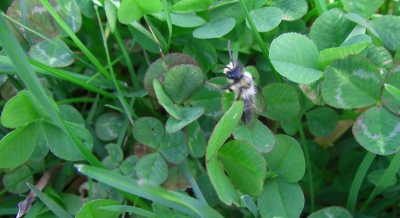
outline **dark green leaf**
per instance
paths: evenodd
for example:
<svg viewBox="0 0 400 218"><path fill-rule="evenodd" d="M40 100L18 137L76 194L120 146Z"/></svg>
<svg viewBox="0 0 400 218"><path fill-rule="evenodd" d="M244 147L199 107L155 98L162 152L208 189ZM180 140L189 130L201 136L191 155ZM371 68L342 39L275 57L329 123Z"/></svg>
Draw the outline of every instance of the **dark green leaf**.
<svg viewBox="0 0 400 218"><path fill-rule="evenodd" d="M220 38L225 35L233 29L236 23L235 19L230 17L226 17L228 18L223 18L216 20L214 20L194 30L193 35L194 37L202 39Z"/></svg>
<svg viewBox="0 0 400 218"><path fill-rule="evenodd" d="M399 89L400 87L400 70L399 65L400 67L400 61L396 61L393 65L389 70L386 77L386 82L385 89L383 89L383 91L381 99L382 103L391 111L396 114L400 114L400 99L396 99L398 98L392 94L397 93L397 91L393 89ZM388 86L389 88L388 84L394 87L389 89L393 91L389 93Z"/></svg>
<svg viewBox="0 0 400 218"><path fill-rule="evenodd" d="M278 177L279 178L267 180L262 193L258 199L258 206L260 213L262 217L300 217L301 212L304 206L304 196L300 187L297 183L288 183Z"/></svg>
<svg viewBox="0 0 400 218"><path fill-rule="evenodd" d="M276 135L276 146L274 150L267 154L263 154L266 160L270 171L277 172L279 178L280 178L287 182L292 183L301 180L304 175L305 171L305 164L304 155L300 146L294 138L284 135Z"/></svg>
<svg viewBox="0 0 400 218"><path fill-rule="evenodd" d="M190 123L197 119L204 113L204 109L200 107L188 107L186 108L178 108L178 111L181 116L181 120L178 120L171 116L169 118L167 121L165 128L166 128L166 132L171 133L173 133L181 129L186 126Z"/></svg>
<svg viewBox="0 0 400 218"><path fill-rule="evenodd" d="M328 107L321 107L307 112L306 115L308 123L310 130L314 136L319 137L326 137L332 133L335 129L338 123L339 118L338 117L337 113L332 109Z"/></svg>
<svg viewBox="0 0 400 218"><path fill-rule="evenodd" d="M259 152L263 153L267 153L271 151L275 146L275 138L273 134L270 129L258 120L257 120L254 126L249 128L249 126L243 124L239 124L236 128L233 133L235 139L244 140L248 141L252 144L257 148Z"/></svg>
<svg viewBox="0 0 400 218"><path fill-rule="evenodd" d="M95 126L96 135L102 140L105 141L109 141L114 140L117 138L120 131L123 120L123 118L120 114L110 113L104 113L106 114L102 114L96 121Z"/></svg>
<svg viewBox="0 0 400 218"><path fill-rule="evenodd" d="M165 135L164 139L161 144L159 149L161 154L170 162L176 164L182 163L186 158L188 155L188 149L186 143L185 136L182 131L176 131L178 132L167 134Z"/></svg>
<svg viewBox="0 0 400 218"><path fill-rule="evenodd" d="M393 51L397 51L400 47L400 40L399 42L398 37L400 34L400 18L396 16L390 15L384 15L375 19L374 19L370 22L371 26L375 29L379 36L382 40L384 45L388 50Z"/></svg>
<svg viewBox="0 0 400 218"><path fill-rule="evenodd" d="M241 117L243 112L243 103L242 101L238 101L226 112L219 122L215 127L211 136L209 140L207 149L206 154L206 158L207 162L211 160L215 153L222 145L231 134L235 128Z"/></svg>
<svg viewBox="0 0 400 218"><path fill-rule="evenodd" d="M344 208L336 206L330 206L332 207L327 207L315 212L308 216L308 218L328 218L332 217L351 218L353 217L351 213L350 215L350 212Z"/></svg>
<svg viewBox="0 0 400 218"><path fill-rule="evenodd" d="M267 110L262 114L268 117L275 120L289 120L295 117L300 111L300 106L298 97L296 91L290 86L286 84L280 83L274 83L276 84L271 84L267 86L262 89L263 96L265 97L267 105Z"/></svg>
<svg viewBox="0 0 400 218"><path fill-rule="evenodd" d="M166 74L164 80L164 86L166 91L173 101L177 103L181 103L185 100L199 88L204 82L204 77L202 71L198 66L194 65L179 65L171 68Z"/></svg>
<svg viewBox="0 0 400 218"><path fill-rule="evenodd" d="M62 40L58 39L52 39L52 41L44 41L34 45L30 48L29 55L35 60L48 66L55 67L65 67L71 65L74 59L72 52L68 47Z"/></svg>
<svg viewBox="0 0 400 218"><path fill-rule="evenodd" d="M204 109L204 114L211 117L215 120L219 120L220 119L222 115L221 106L221 90L212 86L208 84L204 84L203 86L199 88L196 92L191 95L190 102L194 107L203 107Z"/></svg>
<svg viewBox="0 0 400 218"><path fill-rule="evenodd" d="M250 11L250 16L252 19L256 27L258 32L267 32L277 27L280 23L282 19L282 12L279 8L273 7L263 7ZM250 29L250 27L247 21L246 20L246 24Z"/></svg>
<svg viewBox="0 0 400 218"><path fill-rule="evenodd" d="M274 0L271 5L271 6L276 7L282 10L283 14L282 19L285 20L291 21L296 20L300 18L306 14L308 9L308 5L306 1L304 0Z"/></svg>
<svg viewBox="0 0 400 218"><path fill-rule="evenodd" d="M155 148L159 147L160 144L164 137L165 133L164 127L162 123L157 119L150 117L143 117L139 119L135 122L135 123L132 130L134 138L140 142L150 147Z"/></svg>
<svg viewBox="0 0 400 218"><path fill-rule="evenodd" d="M198 16L194 13L170 13L171 15L172 23L177 26L189 28L191 27L195 27L200 26L206 24L206 22L202 17Z"/></svg>
<svg viewBox="0 0 400 218"><path fill-rule="evenodd" d="M330 105L334 107L348 109L369 106L377 103L379 99L380 95L381 81L379 73L374 65L365 58L360 56L350 56L347 58L333 61L325 70L326 77L321 87L324 100Z"/></svg>
<svg viewBox="0 0 400 218"><path fill-rule="evenodd" d="M270 55L271 61L274 66L279 73L287 78L292 81L297 83L308 84L313 82L319 79L323 74L323 72L319 70L318 61L318 50L315 44L305 36L295 33L287 33L281 35L272 41L270 51Z"/></svg>
<svg viewBox="0 0 400 218"><path fill-rule="evenodd" d="M345 10L349 12L353 12L358 14L362 16L363 18L367 19L371 17L380 7L384 2L384 0L360 0L356 1L348 0L341 0Z"/></svg>
<svg viewBox="0 0 400 218"><path fill-rule="evenodd" d="M159 102L161 106L163 106L166 111L172 116L176 119L180 120L182 119L182 115L181 115L179 110L175 106L171 99L170 98L165 91L164 88L160 82L156 78L155 80L154 78L153 83L154 90L157 96L158 102Z"/></svg>
<svg viewBox="0 0 400 218"><path fill-rule="evenodd" d="M252 196L256 196L261 193L266 170L266 164L264 159L262 156L254 146L245 141L235 140L231 140L219 149L218 154L218 158L223 165L229 177L238 189L245 194Z"/></svg>
<svg viewBox="0 0 400 218"><path fill-rule="evenodd" d="M99 199L101 200L94 200L86 203L81 209L76 216L76 218L90 218L103 217L114 218L118 218L121 213L120 211L112 211L103 209L102 207L114 205L119 205L121 204L114 200L103 199Z"/></svg>
<svg viewBox="0 0 400 218"><path fill-rule="evenodd" d="M137 162L136 169L137 174L140 179L143 180L152 182L156 184L160 184L164 182L167 178L168 172L167 164L159 153L153 153L148 155L144 156Z"/></svg>
<svg viewBox="0 0 400 218"><path fill-rule="evenodd" d="M310 30L310 37L317 46L319 51L327 48L338 47L345 41L356 25L356 24L352 22L345 18L343 12L339 9L336 8L331 10L324 13L316 19L312 26Z"/></svg>
<svg viewBox="0 0 400 218"><path fill-rule="evenodd" d="M21 194L29 190L29 187L25 184L28 183L32 183L34 180L33 176L31 171L27 165L22 165L22 166L12 169L4 174L2 180L3 184L5 188L8 188L8 193L9 192L16 194ZM21 181L21 178L25 178L23 179ZM14 186L9 188L12 185Z"/></svg>
<svg viewBox="0 0 400 218"><path fill-rule="evenodd" d="M190 154L195 157L199 158L204 156L206 149L206 140L203 132L198 122L194 121L195 122L190 123L187 128L187 138L189 150Z"/></svg>
<svg viewBox="0 0 400 218"><path fill-rule="evenodd" d="M355 137L358 142L367 150L376 154L383 155L387 155L392 154L396 152L400 149L400 118L389 111L383 107L375 106L365 111L362 115L358 117L352 129Z"/></svg>

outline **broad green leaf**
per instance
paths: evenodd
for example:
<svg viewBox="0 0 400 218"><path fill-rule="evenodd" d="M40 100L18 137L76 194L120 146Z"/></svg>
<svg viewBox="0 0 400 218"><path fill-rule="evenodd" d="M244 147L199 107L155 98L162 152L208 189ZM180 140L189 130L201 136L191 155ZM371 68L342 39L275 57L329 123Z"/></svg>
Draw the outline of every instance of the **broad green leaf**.
<svg viewBox="0 0 400 218"><path fill-rule="evenodd" d="M338 47L345 41L356 25L356 24L345 18L343 12L339 9L335 8L322 14L322 15L317 18L311 27L310 32L310 37L313 42L317 45L319 51L327 48Z"/></svg>
<svg viewBox="0 0 400 218"><path fill-rule="evenodd" d="M95 129L97 137L104 141L110 141L115 140L118 136L122 126L123 118L120 114L112 113L105 113L100 116L96 121L95 125Z"/></svg>
<svg viewBox="0 0 400 218"><path fill-rule="evenodd" d="M382 40L384 45L388 50L393 51L397 51L400 47L400 40L399 42L398 37L400 34L400 18L396 16L390 15L384 15L382 16L377 18L370 21L370 25L375 29L379 36Z"/></svg>
<svg viewBox="0 0 400 218"><path fill-rule="evenodd" d="M182 163L186 158L188 155L188 149L186 143L185 136L182 131L176 131L178 132L167 134L166 134L159 148L160 153L170 162L176 164Z"/></svg>
<svg viewBox="0 0 400 218"><path fill-rule="evenodd" d="M136 166L137 162L139 159L139 157L135 155L132 155L130 156L124 160L123 161L120 165L119 168L122 174L130 178L136 178Z"/></svg>
<svg viewBox="0 0 400 218"><path fill-rule="evenodd" d="M400 62L398 59L389 70L386 77L386 81L385 89L383 89L383 91L381 99L382 103L391 111L396 114L400 114L400 99L397 99L393 94L397 92L393 89L400 89ZM391 92L389 93L387 89L389 89L393 91L393 93ZM389 85L393 86L393 88L389 88Z"/></svg>
<svg viewBox="0 0 400 218"><path fill-rule="evenodd" d="M193 65L197 65L196 61L194 59L187 55L179 53L171 53L166 55L162 58L158 59L149 66L145 75L144 82L144 87L148 94L154 98L156 98L156 95L154 91L153 84L153 80L156 79L163 81L165 75L167 71L171 69L172 67L177 66L183 64Z"/></svg>
<svg viewBox="0 0 400 218"><path fill-rule="evenodd" d="M72 139L65 134L60 128L50 123L42 122L42 126L47 144L51 151L57 156L63 159L73 161L85 159L81 153L73 144ZM88 130L81 126L70 123L67 123L71 129L73 133L75 133L77 137L84 140L84 145L91 151L93 144L93 140L91 135Z"/></svg>
<svg viewBox="0 0 400 218"><path fill-rule="evenodd" d="M267 32L277 27L280 23L283 15L281 10L279 8L273 7L263 7L250 11L250 16L254 23L258 32ZM246 24L249 29L250 27L248 21L246 21Z"/></svg>
<svg viewBox="0 0 400 218"><path fill-rule="evenodd" d="M155 184L159 184L163 183L166 179L168 174L168 170L167 165L162 156L158 153L153 153L148 155L144 156L137 162L136 169L137 174L140 179L146 181L154 182Z"/></svg>
<svg viewBox="0 0 400 218"><path fill-rule="evenodd" d="M320 52L318 58L319 65L321 69L325 69L333 60L337 59L341 59L346 57L350 55L358 54L366 48L371 44L371 38L367 35L363 34L359 34L345 41L341 46L342 47L328 48L321 51Z"/></svg>
<svg viewBox="0 0 400 218"><path fill-rule="evenodd" d="M46 194L40 191L37 187L29 183L27 184L32 191L47 207L49 209L54 213L56 217L71 218L72 218L71 214L70 214L66 211L58 204L54 201L55 200ZM56 198L56 196L52 196L55 198Z"/></svg>
<svg viewBox="0 0 400 218"><path fill-rule="evenodd" d="M156 93L159 104L164 107L165 110L172 116L176 119L181 120L182 118L182 116L179 111L165 91L163 86L162 85L159 80L155 79L153 81L153 85L155 93Z"/></svg>
<svg viewBox="0 0 400 218"><path fill-rule="evenodd" d="M48 38L53 38L56 36L60 36L64 37L67 36L60 25L55 25L56 22L43 5L40 0L30 0L26 2L26 8L27 24L29 28L39 33ZM74 1L67 1L49 0L50 4L57 9L57 13L65 22L72 31L76 32L80 29L82 21L81 15L78 4ZM22 19L21 6L20 1L13 1L13 3L7 11L7 15L19 22L23 24ZM36 43L42 41L44 39L34 33L30 35L32 42ZM24 28L18 28L22 36L26 36Z"/></svg>
<svg viewBox="0 0 400 218"><path fill-rule="evenodd" d="M358 34L365 34L365 31L367 28L374 38L375 41L376 39L379 43L379 47L382 43L381 38L380 40L379 35L375 30L365 18L361 17L362 16L356 13L347 13L343 16L359 25L355 27L352 32L349 36L359 30L362 31ZM364 27L364 29L363 29L359 27Z"/></svg>
<svg viewBox="0 0 400 218"><path fill-rule="evenodd" d="M180 103L184 101L200 87L204 82L204 77L202 71L198 66L194 65L179 65L171 68L166 74L164 80L164 84L165 90L173 101L177 103Z"/></svg>
<svg viewBox="0 0 400 218"><path fill-rule="evenodd" d="M379 106L375 106L365 111L362 115L358 117L352 129L354 135L356 139L364 148L373 153L381 155L387 155L395 153L400 149L400 142L399 144L400 136L400 117L393 114L385 108Z"/></svg>
<svg viewBox="0 0 400 218"><path fill-rule="evenodd" d="M39 125L37 126L36 135L36 141L33 152L30 158L32 160L41 160L48 154L49 150L44 134L44 132L41 125Z"/></svg>
<svg viewBox="0 0 400 218"><path fill-rule="evenodd" d="M376 170L369 173L367 176L369 182L376 186L378 185L378 183L383 176L387 169L379 169L381 170ZM388 187L395 185L397 183L397 179L396 177L392 177L391 181L389 182Z"/></svg>
<svg viewBox="0 0 400 218"><path fill-rule="evenodd" d="M371 17L380 7L384 2L384 0L360 0L356 1L348 0L341 0L342 3L345 10L349 12L353 12L358 14L362 16L363 18L367 19Z"/></svg>
<svg viewBox="0 0 400 218"><path fill-rule="evenodd" d="M35 121L39 118L33 104L29 100L27 95L27 91L21 91L14 97L7 101L2 112L1 117L1 122L3 126L10 128L16 128L21 126L26 125ZM43 108L40 109L44 112Z"/></svg>
<svg viewBox="0 0 400 218"><path fill-rule="evenodd" d="M76 109L70 105L61 105L59 106L60 110L60 117L65 121L79 125L84 127L85 125L85 121L82 116L80 112Z"/></svg>
<svg viewBox="0 0 400 218"><path fill-rule="evenodd" d="M296 121L295 120L296 118L293 119L288 121L282 121L281 124L282 128L285 132L286 134L291 136L295 135L298 131L298 129L296 125Z"/></svg>
<svg viewBox="0 0 400 218"><path fill-rule="evenodd" d="M379 47L376 46L372 44L370 44L367 49L367 52L366 57L373 62L376 66L380 68L381 74L382 74L382 70L384 72L388 69L393 65L393 58L389 51L384 47L383 46ZM383 75L387 75L385 74L383 74Z"/></svg>
<svg viewBox="0 0 400 218"><path fill-rule="evenodd" d="M21 127L9 133L1 139L0 144L0 168L13 168L18 166L26 162L32 154L35 145L36 125L37 124L33 123L25 126Z"/></svg>
<svg viewBox="0 0 400 218"><path fill-rule="evenodd" d="M30 48L29 53L30 57L35 60L48 66L55 67L65 67L70 65L73 63L74 59L72 52L68 47L62 40L58 39L52 39L52 41L44 41L34 45Z"/></svg>
<svg viewBox="0 0 400 218"><path fill-rule="evenodd" d="M321 88L321 83L323 80L323 78L320 79L312 83L307 85L301 84L299 84L299 90L301 90L301 92L297 92L298 94L301 110L305 111L311 108L315 105L325 105L325 101L322 97Z"/></svg>
<svg viewBox="0 0 400 218"><path fill-rule="evenodd" d="M206 10L209 6L215 2L217 1L215 0L181 0L173 5L170 10L172 11L170 12L183 13L196 12Z"/></svg>
<svg viewBox="0 0 400 218"><path fill-rule="evenodd" d="M400 101L400 90L393 86L388 84L385 84L384 86L387 91L394 97L395 97L395 99Z"/></svg>
<svg viewBox="0 0 400 218"><path fill-rule="evenodd" d="M206 154L206 161L209 162L216 152L228 138L234 130L242 115L243 111L243 101L239 101L234 104L231 107L224 115L219 122L215 127L211 136L209 140L207 149Z"/></svg>
<svg viewBox="0 0 400 218"><path fill-rule="evenodd" d="M89 18L95 18L96 14L93 6L93 2L92 1L82 0L75 0L79 7L81 13L85 16Z"/></svg>
<svg viewBox="0 0 400 218"><path fill-rule="evenodd" d="M116 205L112 206L102 206L98 208L109 211L114 211L122 213L136 214L142 216L142 217L157 218L156 214L153 213L149 211L138 207L122 205Z"/></svg>
<svg viewBox="0 0 400 218"><path fill-rule="evenodd" d="M194 58L202 69L203 70L205 71L216 64L218 59L216 49L206 40L194 38L188 41L185 44L182 52ZM199 79L198 77L199 82L200 81L204 80L203 78Z"/></svg>
<svg viewBox="0 0 400 218"><path fill-rule="evenodd" d="M165 189L157 185L149 183L144 183L118 174L110 171L89 166L83 165L76 165L78 171L88 176L101 182L111 186L125 191L132 194L137 195L155 202L157 202L180 211L187 213L192 216L209 217L222 218L222 216L212 208L202 202L198 200L178 192L173 191Z"/></svg>
<svg viewBox="0 0 400 218"><path fill-rule="evenodd" d="M321 88L323 97L326 103L334 107L347 109L364 107L376 104L380 96L381 80L378 72L375 66L365 58L360 56L350 56L347 58L333 61L326 69L325 72L326 76Z"/></svg>
<svg viewBox="0 0 400 218"><path fill-rule="evenodd" d="M33 176L31 171L27 165L22 165L22 166L12 169L11 169L4 174L2 179L4 187L7 188L12 185L14 186L10 188L6 191L16 194L21 194L29 190L29 187L25 184L28 183L32 183L34 180ZM22 181L21 178L25 178Z"/></svg>
<svg viewBox="0 0 400 218"><path fill-rule="evenodd" d="M264 154L265 159L267 162L269 170L277 173L278 177L282 179L287 182L292 183L301 180L304 175L305 171L305 162L304 155L300 146L294 138L284 135L276 135L276 145L274 150L268 154Z"/></svg>
<svg viewBox="0 0 400 218"><path fill-rule="evenodd" d="M213 118L214 120L218 120L220 119L222 115L221 106L221 89L216 88L208 84L204 84L203 86L199 88L196 92L191 95L190 100L190 104L195 107L203 107L204 109L204 114L208 116Z"/></svg>
<svg viewBox="0 0 400 218"><path fill-rule="evenodd" d="M296 20L302 17L306 14L308 9L308 5L306 1L304 0L274 0L271 5L271 6L276 7L282 10L283 14L282 20L283 19L284 20L291 21Z"/></svg>
<svg viewBox="0 0 400 218"><path fill-rule="evenodd" d="M107 20L107 24L110 26L111 32L115 32L116 25L118 18L118 10L120 6L120 2L119 1L109 0L104 0L104 9L106 14Z"/></svg>
<svg viewBox="0 0 400 218"><path fill-rule="evenodd" d="M330 207L326 207L311 214L306 218L329 218L334 217L347 218L351 218L353 217L351 213L347 210L344 208L336 206L332 206Z"/></svg>
<svg viewBox="0 0 400 218"><path fill-rule="evenodd" d="M198 16L194 13L169 13L171 14L172 24L176 25L176 26L188 28L200 26L206 24L206 22L202 17Z"/></svg>
<svg viewBox="0 0 400 218"><path fill-rule="evenodd" d="M306 115L308 124L311 132L314 136L319 137L326 137L332 133L335 129L338 124L338 122L339 118L337 114L332 108L326 107L320 107L307 112Z"/></svg>
<svg viewBox="0 0 400 218"><path fill-rule="evenodd" d="M264 186L262 194L258 197L258 206L260 213L262 217L299 217L303 209L304 205L304 196L302 191L300 187L297 183L288 183L278 177L275 179L271 179L267 180Z"/></svg>
<svg viewBox="0 0 400 218"><path fill-rule="evenodd" d="M315 44L305 36L295 33L287 33L281 35L272 41L270 49L270 58L272 63L277 71L283 76L294 82L304 84L308 84L313 82L319 79L323 74L323 72L319 70L318 61L318 50Z"/></svg>
<svg viewBox="0 0 400 218"><path fill-rule="evenodd" d="M206 140L203 132L199 125L198 121L193 121L195 122L190 123L187 128L187 138L189 150L190 154L195 157L199 158L204 156L205 155L206 147Z"/></svg>
<svg viewBox="0 0 400 218"><path fill-rule="evenodd" d="M122 162L124 154L123 153L123 149L122 151L121 147L116 144L110 143L111 144L107 144L105 147L107 150L110 158L114 160L114 161L118 163Z"/></svg>
<svg viewBox="0 0 400 218"><path fill-rule="evenodd" d="M164 127L162 123L158 119L150 117L142 117L136 121L132 129L133 135L135 139L141 143L153 148L157 148L160 144L164 137L165 133Z"/></svg>
<svg viewBox="0 0 400 218"><path fill-rule="evenodd" d="M216 157L213 157L206 163L208 174L215 190L218 195L220 200L224 203L228 205L233 205L231 204L240 205L240 202L238 194L235 187L234 186L229 179L225 173L223 169L221 169L220 164L218 161Z"/></svg>
<svg viewBox="0 0 400 218"><path fill-rule="evenodd" d="M209 19L212 20L217 20L223 18L231 17L234 18L237 24L241 23L245 20L245 16L239 2L235 1L217 1L209 10Z"/></svg>
<svg viewBox="0 0 400 218"><path fill-rule="evenodd" d="M223 92L221 100L221 108L224 113L226 113L230 108L236 100L235 99L235 93L233 92Z"/></svg>
<svg viewBox="0 0 400 218"><path fill-rule="evenodd" d="M210 178L207 173L205 173L197 178L196 181L198 185L200 190L204 197L207 202L207 204L211 206L212 207L216 206L217 204L221 202L210 180Z"/></svg>
<svg viewBox="0 0 400 218"><path fill-rule="evenodd" d="M249 142L255 146L259 152L263 153L267 153L271 151L275 146L275 138L273 134L270 129L258 120L257 120L254 126L249 128L249 126L243 124L239 124L236 128L233 133L235 139L248 141Z"/></svg>
<svg viewBox="0 0 400 218"><path fill-rule="evenodd" d="M259 213L257 205L255 203L252 198L248 195L245 195L241 196L242 205L243 203L253 214L256 218L258 217Z"/></svg>
<svg viewBox="0 0 400 218"><path fill-rule="evenodd" d="M136 21L129 23L129 30L131 31L132 35L136 41L138 43L145 49L153 53L157 53L158 54L160 53L160 49L152 34L145 28L139 23ZM160 46L161 48L165 48L166 43L164 39L162 38L157 38ZM156 33L158 31L156 30L152 30Z"/></svg>
<svg viewBox="0 0 400 218"><path fill-rule="evenodd" d="M225 35L233 29L236 23L235 19L230 17L225 17L227 18L223 18L216 20L214 20L200 27L195 29L193 32L193 36L197 38L203 39L220 38Z"/></svg>
<svg viewBox="0 0 400 218"><path fill-rule="evenodd" d="M112 211L103 209L102 207L114 205L119 205L121 204L114 200L103 199L99 199L101 200L95 200L85 203L81 209L76 216L76 218L90 218L103 217L114 218L118 218L121 213L122 212L116 211Z"/></svg>
<svg viewBox="0 0 400 218"><path fill-rule="evenodd" d="M162 10L162 5L160 1L156 0L123 0L118 10L118 19L121 23L126 24L128 24L139 19L144 15L159 12Z"/></svg>
<svg viewBox="0 0 400 218"><path fill-rule="evenodd" d="M262 114L270 118L276 120L289 120L293 118L300 113L300 106L298 97L296 91L290 86L286 84L280 83L274 83L276 84L271 84L263 88L262 92L266 100L267 106L267 110Z"/></svg>
<svg viewBox="0 0 400 218"><path fill-rule="evenodd" d="M265 161L263 157L254 146L249 143L245 141L235 140L231 140L219 149L218 154L218 158L224 167L229 177L238 189L245 194L252 196L256 196L261 193L266 170L266 165Z"/></svg>
<svg viewBox="0 0 400 218"><path fill-rule="evenodd" d="M197 119L204 113L204 109L201 107L187 107L185 108L178 108L178 111L181 116L181 120L178 120L171 116L168 119L166 123L165 128L167 133L173 133L181 129Z"/></svg>

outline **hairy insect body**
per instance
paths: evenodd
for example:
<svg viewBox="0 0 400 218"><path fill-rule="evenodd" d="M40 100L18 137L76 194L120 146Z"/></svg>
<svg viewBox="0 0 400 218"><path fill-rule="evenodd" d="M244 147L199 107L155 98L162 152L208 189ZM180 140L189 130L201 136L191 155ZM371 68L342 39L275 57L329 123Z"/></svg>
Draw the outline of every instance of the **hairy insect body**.
<svg viewBox="0 0 400 218"><path fill-rule="evenodd" d="M253 76L248 72L244 72L243 66L239 63L235 65L235 63L231 62L224 68L224 73L227 74L227 77L229 85L223 88L227 90L234 92L236 100L240 96L244 103L244 113L242 117L242 121L247 124L249 123L253 115L253 108L255 104L256 99L254 97L258 91L255 84Z"/></svg>

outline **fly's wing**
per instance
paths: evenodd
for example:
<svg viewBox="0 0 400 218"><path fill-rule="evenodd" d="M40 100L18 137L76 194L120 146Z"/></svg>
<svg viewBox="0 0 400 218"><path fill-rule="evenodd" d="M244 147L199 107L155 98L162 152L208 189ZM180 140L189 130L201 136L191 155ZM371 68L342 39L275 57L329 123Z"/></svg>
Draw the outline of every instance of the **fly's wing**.
<svg viewBox="0 0 400 218"><path fill-rule="evenodd" d="M265 98L262 93L260 87L256 86L256 94L254 98L254 102L253 105L254 109L257 114L261 114L266 110L267 106Z"/></svg>

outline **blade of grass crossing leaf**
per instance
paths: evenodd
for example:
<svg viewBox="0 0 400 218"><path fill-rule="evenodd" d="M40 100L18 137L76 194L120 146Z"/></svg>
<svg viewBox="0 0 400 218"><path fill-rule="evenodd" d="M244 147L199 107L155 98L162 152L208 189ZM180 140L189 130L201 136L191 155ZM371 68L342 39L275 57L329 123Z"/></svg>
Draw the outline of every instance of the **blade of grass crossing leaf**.
<svg viewBox="0 0 400 218"><path fill-rule="evenodd" d="M152 218L157 218L156 214L153 213L149 211L145 210L141 208L131 206L119 205L114 205L112 206L108 206L100 207L100 209L102 209L112 211L118 211L122 213L128 212L129 213L137 214L141 216Z"/></svg>
<svg viewBox="0 0 400 218"><path fill-rule="evenodd" d="M305 158L306 162L308 178L309 179L310 199L311 203L310 204L310 211L312 214L315 210L315 204L314 191L313 180L312 171L312 167L309 150L308 146L303 127L301 124L301 121L302 115L300 115L296 118L296 125L299 131L304 151Z"/></svg>
<svg viewBox="0 0 400 218"><path fill-rule="evenodd" d="M38 101L42 103L43 106L49 114L52 119L74 142L74 144L83 155L90 164L100 167L104 167L101 163L87 148L76 136L64 122L61 118L59 114L54 107L41 84L38 78L32 69L28 62L24 52L19 44L9 29L5 21L3 16L0 16L0 33L1 31L0 37L4 50L6 51L16 70L26 86L33 94Z"/></svg>
<svg viewBox="0 0 400 218"><path fill-rule="evenodd" d="M27 17L28 14L27 9L27 0L21 0L20 5L21 14L22 22L26 27L28 22ZM32 44L30 32L28 31L29 32L25 32L27 42L30 48Z"/></svg>
<svg viewBox="0 0 400 218"><path fill-rule="evenodd" d="M325 1L323 0L314 0L314 2L316 6L317 10L319 14L320 15L326 11L327 11L327 7Z"/></svg>
<svg viewBox="0 0 400 218"><path fill-rule="evenodd" d="M188 180L196 197L201 201L206 204L208 204L207 203L200 189L192 175L190 169L188 165L187 160L181 164L183 164L183 166L186 177Z"/></svg>
<svg viewBox="0 0 400 218"><path fill-rule="evenodd" d="M130 74L133 86L133 90L136 91L137 91L140 89L140 85L134 69L130 58L128 53L123 42L118 30L118 28L115 28L114 35L118 45L123 54L125 60L127 64L128 69Z"/></svg>
<svg viewBox="0 0 400 218"><path fill-rule="evenodd" d="M100 63L96 58L89 50L80 40L64 21L61 18L53 8L47 0L40 0L40 1L43 5L49 12L56 21L62 28L71 38L82 51L88 58L90 61L92 63L99 69L103 76L105 76L107 79L112 80L111 76L107 71Z"/></svg>
<svg viewBox="0 0 400 218"><path fill-rule="evenodd" d="M30 63L33 65L43 69L49 72L50 72L60 78L78 85L90 91L101 94L101 95L114 99L116 98L115 95L114 95L87 83L80 81L69 75L64 73L59 70L55 68L50 67L46 65L32 59L28 59L29 63Z"/></svg>
<svg viewBox="0 0 400 218"><path fill-rule="evenodd" d="M137 195L150 200L154 201L183 212L193 216L200 217L208 218L209 217L218 218L222 217L219 213L212 208L200 201L186 195L180 193L167 190L157 185L153 185L153 184L135 180L110 171L89 166L85 165L76 165L78 171L92 178L104 183L122 190L129 193Z"/></svg>
<svg viewBox="0 0 400 218"><path fill-rule="evenodd" d="M110 67L110 69L112 80L117 90L118 95L117 97L120 102L122 105L126 114L132 125L133 125L132 115L135 119L138 119L138 116L132 111L131 110L123 94L122 93L112 67ZM109 66L112 66L111 63L110 55L108 49L107 41L105 37L104 29L102 25L99 25L103 40L103 41L105 52ZM101 23L100 15L99 15L97 6L95 6L95 10L98 21Z"/></svg>
<svg viewBox="0 0 400 218"><path fill-rule="evenodd" d="M363 204L360 209L360 212L364 211L369 205L375 197L379 194L385 189L386 189L398 171L400 167L400 152L396 153L389 166L386 170L382 177L380 179L378 183L368 198Z"/></svg>
<svg viewBox="0 0 400 218"><path fill-rule="evenodd" d="M359 168L358 169L356 174L353 180L350 190L347 203L347 209L348 209L350 213L354 215L355 207L356 206L358 193L360 189L361 185L362 182L365 177L366 173L370 166L376 155L376 154L369 152L365 155L365 156Z"/></svg>
<svg viewBox="0 0 400 218"><path fill-rule="evenodd" d="M169 32L167 45L166 50L167 51L169 51L170 46L171 42L172 32L172 19L170 13L168 4L167 0L161 0L163 7L163 8L165 15L168 28Z"/></svg>
<svg viewBox="0 0 400 218"><path fill-rule="evenodd" d="M28 183L29 188L33 191L42 202L58 217L67 218L72 218L72 216L66 211L62 208L50 198L47 196L33 185Z"/></svg>
<svg viewBox="0 0 400 218"><path fill-rule="evenodd" d="M270 58L269 57L269 52L265 45L261 36L258 32L256 27L250 15L244 2L244 0L239 0L239 2L247 20L248 21L251 28L253 34L262 51L263 54L268 63L268 64L271 68L277 81L279 82L283 82L283 80L280 74L278 74L271 62Z"/></svg>

